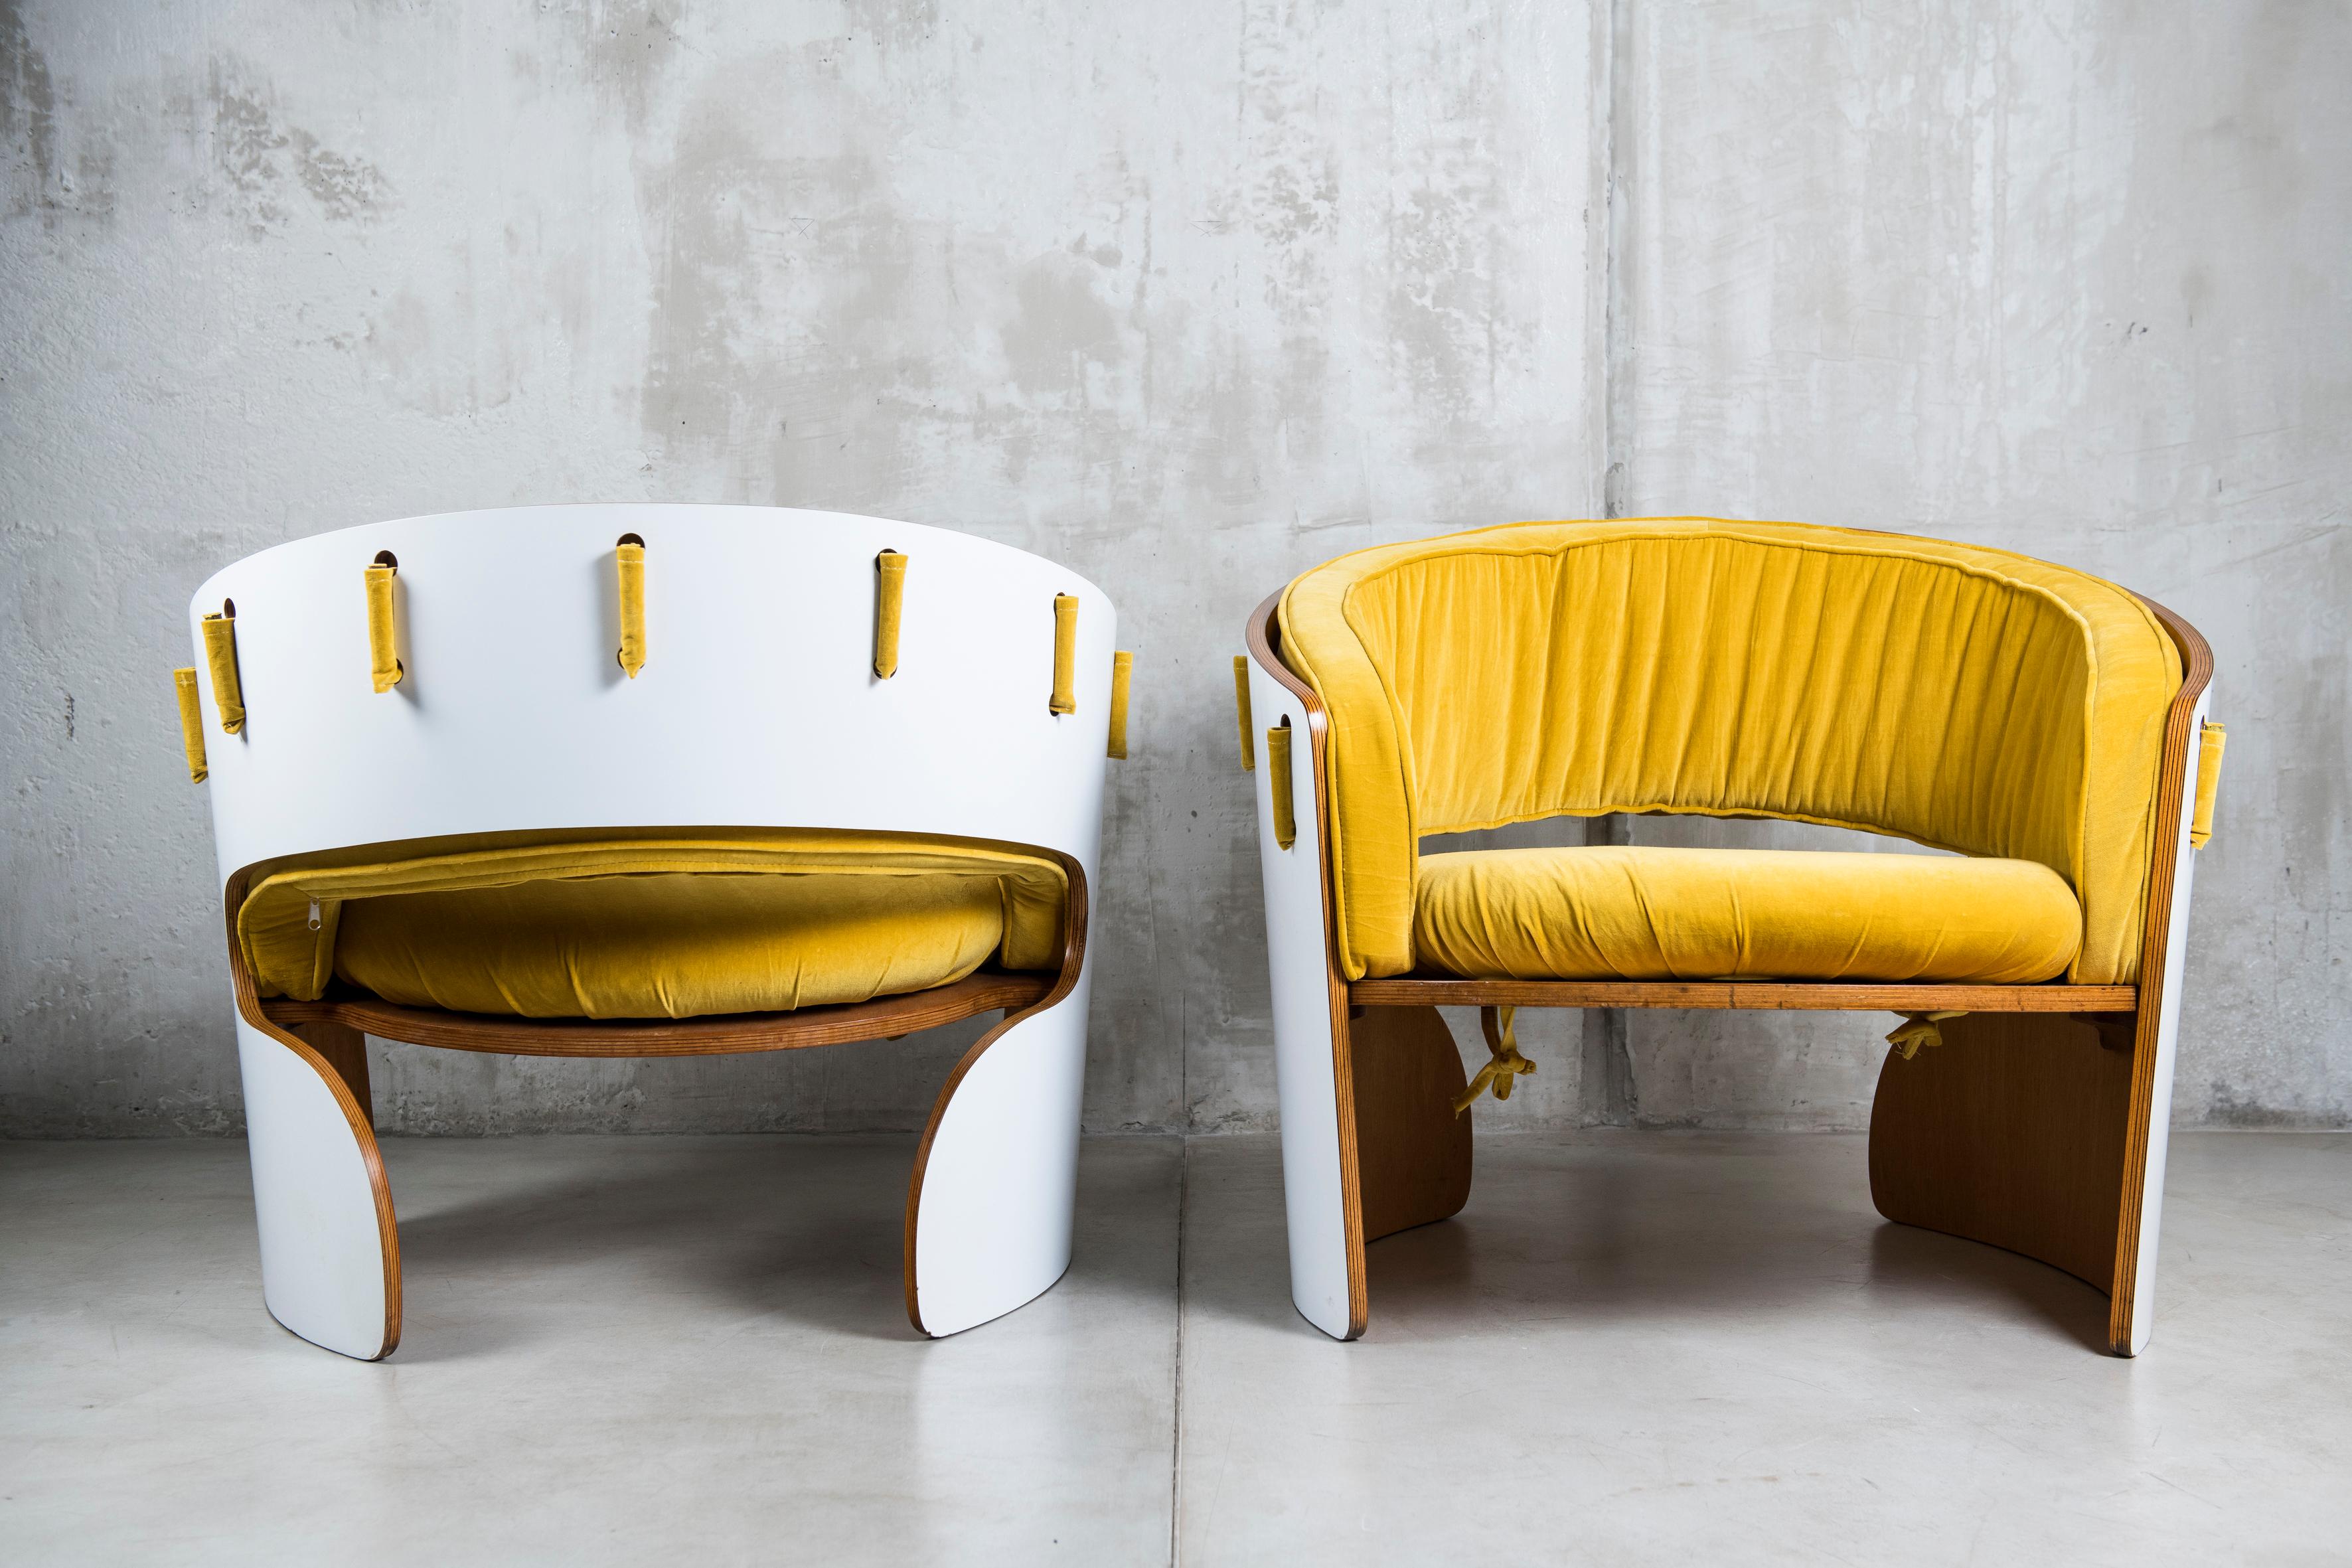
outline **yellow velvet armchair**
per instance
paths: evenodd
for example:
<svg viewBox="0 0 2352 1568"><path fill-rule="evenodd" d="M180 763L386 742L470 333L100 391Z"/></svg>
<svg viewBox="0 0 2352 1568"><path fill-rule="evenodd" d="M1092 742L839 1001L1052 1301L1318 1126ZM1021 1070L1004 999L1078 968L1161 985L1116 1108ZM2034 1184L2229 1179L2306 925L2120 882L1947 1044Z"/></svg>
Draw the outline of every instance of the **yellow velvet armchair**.
<svg viewBox="0 0 2352 1568"><path fill-rule="evenodd" d="M1274 986L1294 1298L1308 1321L1343 1339L1366 1326L1365 1243L1458 1212L1471 1184L1470 1104L1530 1069L1511 1028L1517 1006L1882 1010L1899 1015L1874 1104L1869 1179L1882 1214L2040 1258L2110 1294L2109 1346L2135 1354L2147 1340L2192 852L2208 833L2221 732L2203 721L2210 652L2187 623L2140 596L2081 573L2000 551L1857 530L1685 518L1508 525L1355 552L1305 573L1254 612L1236 668L1243 758L1256 777ZM1423 853L1424 837L1611 812L1785 819L1871 831L1957 853L1930 856L1619 846ZM1467 1079L1437 1005L1479 1005L1492 1059Z"/></svg>

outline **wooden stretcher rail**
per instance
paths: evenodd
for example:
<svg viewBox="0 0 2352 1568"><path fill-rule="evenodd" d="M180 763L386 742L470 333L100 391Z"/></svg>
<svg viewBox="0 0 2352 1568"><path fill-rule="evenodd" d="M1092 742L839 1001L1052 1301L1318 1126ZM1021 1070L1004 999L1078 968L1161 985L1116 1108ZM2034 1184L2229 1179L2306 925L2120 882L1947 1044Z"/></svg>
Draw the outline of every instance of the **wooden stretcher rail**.
<svg viewBox="0 0 2352 1568"><path fill-rule="evenodd" d="M1353 982L1348 987L1349 1001L1361 1006L1479 1005L1843 1011L1952 1011L2023 1013L2130 1013L2137 1003L2133 985L1972 985L1768 983L1476 980L1409 976Z"/></svg>
<svg viewBox="0 0 2352 1568"><path fill-rule="evenodd" d="M528 1056L611 1058L673 1057L793 1049L898 1036L994 1010L1033 1007L1055 988L1056 973L989 972L934 989L865 1002L779 1012L668 1020L584 1020L503 1017L397 1005L368 995L309 1002L266 998L258 1004L265 1017L282 1026L323 1022L340 1023L382 1038L445 1048Z"/></svg>

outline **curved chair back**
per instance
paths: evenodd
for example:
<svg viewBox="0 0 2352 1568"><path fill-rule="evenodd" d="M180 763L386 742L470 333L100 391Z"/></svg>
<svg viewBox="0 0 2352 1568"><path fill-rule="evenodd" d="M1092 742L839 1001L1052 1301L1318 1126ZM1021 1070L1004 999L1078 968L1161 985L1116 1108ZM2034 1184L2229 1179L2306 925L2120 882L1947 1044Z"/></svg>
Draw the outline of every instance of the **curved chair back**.
<svg viewBox="0 0 2352 1568"><path fill-rule="evenodd" d="M1512 525L1356 552L1302 575L1283 595L1282 657L1315 687L1330 713L1331 830L1340 960L1349 979L1408 970L1417 838L1559 815L1657 812L1787 818L1890 834L1963 853L2040 860L2064 875L2083 904L2085 940L2070 979L2096 984L2136 979L2164 721L2182 677L2179 650L2146 603L2105 581L2013 554L1925 539L1805 525L1676 519Z"/></svg>
<svg viewBox="0 0 2352 1568"><path fill-rule="evenodd" d="M436 836L591 827L767 826L886 830L1008 840L1059 851L1096 869L1116 617L1104 592L1061 566L1004 545L940 529L836 513L724 506L583 505L478 510L366 525L273 547L219 572L194 596L191 626L204 649L206 618L233 602L234 669L244 722L225 735L218 666L199 666L220 876L278 856ZM885 550L904 554L893 673L877 675ZM622 536L642 539L641 618L623 595ZM1055 707L1057 642L1068 666L1072 712ZM618 657L632 632L643 662L633 673Z"/></svg>

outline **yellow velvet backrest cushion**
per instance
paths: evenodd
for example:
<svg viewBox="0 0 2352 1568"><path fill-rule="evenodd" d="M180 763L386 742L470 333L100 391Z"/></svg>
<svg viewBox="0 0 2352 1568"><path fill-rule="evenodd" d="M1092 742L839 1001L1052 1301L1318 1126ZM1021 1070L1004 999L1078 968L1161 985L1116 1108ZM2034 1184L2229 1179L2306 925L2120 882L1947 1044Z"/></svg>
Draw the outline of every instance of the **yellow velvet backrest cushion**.
<svg viewBox="0 0 2352 1568"><path fill-rule="evenodd" d="M2003 552L1897 535L1794 524L1676 519L1518 524L1355 552L1297 578L1279 606L1284 656L1330 710L1331 833L1339 957L1349 979L1408 972L1418 837L1555 816L1648 811L1776 817L1867 829L1961 852L2042 861L2063 876L2084 905L2084 940L2069 978L2094 984L2135 979L2163 718L2181 677L2178 651L2145 604L2101 579Z"/></svg>

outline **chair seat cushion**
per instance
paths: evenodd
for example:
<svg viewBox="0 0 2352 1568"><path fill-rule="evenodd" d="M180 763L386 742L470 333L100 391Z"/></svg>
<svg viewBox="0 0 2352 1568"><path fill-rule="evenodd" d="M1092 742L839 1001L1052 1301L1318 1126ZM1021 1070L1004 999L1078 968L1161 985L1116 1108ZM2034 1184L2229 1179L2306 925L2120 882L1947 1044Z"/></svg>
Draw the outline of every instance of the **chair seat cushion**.
<svg viewBox="0 0 2352 1568"><path fill-rule="evenodd" d="M498 840L419 841L278 862L257 869L237 920L247 966L261 994L315 1000L334 979L401 1005L535 1017L683 1017L856 1002L952 984L994 957L1007 969L1051 969L1059 964L1067 879L1057 861L1017 847L898 836L694 829L692 837L498 836Z"/></svg>
<svg viewBox="0 0 2352 1568"><path fill-rule="evenodd" d="M2044 864L2017 859L1896 854L1656 847L1634 846L1479 851L1429 855L1419 859L1413 932L1417 967L1475 978L2033 983L2063 973L2081 945L2081 908L2063 879Z"/></svg>

